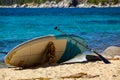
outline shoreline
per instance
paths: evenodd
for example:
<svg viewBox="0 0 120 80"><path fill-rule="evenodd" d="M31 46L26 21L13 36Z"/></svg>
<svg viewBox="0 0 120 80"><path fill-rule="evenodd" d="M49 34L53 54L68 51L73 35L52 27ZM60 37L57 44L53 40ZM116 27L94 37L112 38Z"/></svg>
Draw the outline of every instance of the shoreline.
<svg viewBox="0 0 120 80"><path fill-rule="evenodd" d="M105 7L18 7L6 6L0 6L0 8L119 8L120 6L119 6L115 7L117 6Z"/></svg>
<svg viewBox="0 0 120 80"><path fill-rule="evenodd" d="M50 3L36 4L31 3L21 4L23 5L15 4L11 5L7 6L8 5L2 6L0 4L0 8L115 8L120 7L120 4L112 5L106 4L108 5L102 5L88 4L80 4L74 7L73 6L69 6L69 4L58 4L60 3L56 4L57 3L54 4L50 2Z"/></svg>
<svg viewBox="0 0 120 80"><path fill-rule="evenodd" d="M50 8L66 8L67 10L67 8L71 9L76 8L120 8L120 6L116 6L118 7L114 6L106 7L107 6L97 7L18 7L6 6L0 6L0 8L19 8L17 9L22 8L47 8L45 9Z"/></svg>

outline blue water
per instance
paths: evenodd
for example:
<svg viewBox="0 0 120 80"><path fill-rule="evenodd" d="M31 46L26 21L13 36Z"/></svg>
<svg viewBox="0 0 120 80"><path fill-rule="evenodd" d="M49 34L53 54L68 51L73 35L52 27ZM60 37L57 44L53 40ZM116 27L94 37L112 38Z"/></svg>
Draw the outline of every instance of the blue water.
<svg viewBox="0 0 120 80"><path fill-rule="evenodd" d="M109 46L113 45L120 46L120 8L0 8L0 53L1 51L5 51L7 52L17 45L25 41L36 37L43 36L51 34L57 35L55 34L62 34L54 30L54 27L57 26L61 28L61 29L69 34L74 34L80 36L84 38L88 44L89 47L94 49L100 52L107 48ZM2 54L0 58L3 59L4 55Z"/></svg>

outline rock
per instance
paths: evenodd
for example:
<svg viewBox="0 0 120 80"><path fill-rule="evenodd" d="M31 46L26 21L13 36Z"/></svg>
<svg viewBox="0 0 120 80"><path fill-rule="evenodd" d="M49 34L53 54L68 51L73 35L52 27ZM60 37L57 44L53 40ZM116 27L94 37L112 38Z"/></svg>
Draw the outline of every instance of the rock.
<svg viewBox="0 0 120 80"><path fill-rule="evenodd" d="M80 4L76 7L81 7L79 8L86 6L84 4Z"/></svg>
<svg viewBox="0 0 120 80"><path fill-rule="evenodd" d="M51 1L47 1L44 3L39 5L40 9L41 8L45 7L43 8L49 8L54 7L55 4L56 6L56 2L53 1L49 2Z"/></svg>
<svg viewBox="0 0 120 80"><path fill-rule="evenodd" d="M100 8L102 5L101 1L98 5Z"/></svg>
<svg viewBox="0 0 120 80"><path fill-rule="evenodd" d="M23 8L27 6L28 5L24 4L19 7Z"/></svg>
<svg viewBox="0 0 120 80"><path fill-rule="evenodd" d="M15 8L19 7L18 4L15 4L11 7Z"/></svg>
<svg viewBox="0 0 120 80"><path fill-rule="evenodd" d="M106 49L101 53L99 53L107 59L110 60L120 60L120 47L115 46L111 46ZM86 55L87 62L88 61L99 61L100 59L98 56L92 53L88 55Z"/></svg>
<svg viewBox="0 0 120 80"><path fill-rule="evenodd" d="M25 7L30 8L35 8L39 7L39 5L34 3L27 3L26 2ZM24 6L24 5L23 4L23 6Z"/></svg>
<svg viewBox="0 0 120 80"><path fill-rule="evenodd" d="M59 8L62 8L64 3L62 2L60 2L57 4Z"/></svg>
<svg viewBox="0 0 120 80"><path fill-rule="evenodd" d="M51 1L50 3L50 7L57 7L57 3L55 1Z"/></svg>
<svg viewBox="0 0 120 80"><path fill-rule="evenodd" d="M62 1L58 3L58 7L62 8L62 7L66 8L70 7L70 4L71 0L66 0Z"/></svg>
<svg viewBox="0 0 120 80"><path fill-rule="evenodd" d="M68 6L72 7L76 7L78 4L78 0L71 0L70 3L70 5Z"/></svg>
<svg viewBox="0 0 120 80"><path fill-rule="evenodd" d="M40 4L39 7L39 8L43 8L44 6L44 4Z"/></svg>
<svg viewBox="0 0 120 80"><path fill-rule="evenodd" d="M120 47L115 46L111 46L109 47L101 53L105 56L106 56L114 58L117 56L120 56Z"/></svg>
<svg viewBox="0 0 120 80"><path fill-rule="evenodd" d="M78 0L62 0L64 1L60 1L57 5L59 5L57 6L61 8L62 7L67 8L72 7L76 7L78 4Z"/></svg>

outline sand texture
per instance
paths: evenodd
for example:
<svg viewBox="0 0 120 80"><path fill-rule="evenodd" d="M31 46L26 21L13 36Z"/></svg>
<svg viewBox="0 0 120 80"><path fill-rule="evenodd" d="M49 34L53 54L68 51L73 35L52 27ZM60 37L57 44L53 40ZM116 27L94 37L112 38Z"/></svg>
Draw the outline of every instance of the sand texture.
<svg viewBox="0 0 120 80"><path fill-rule="evenodd" d="M56 79L61 80L75 80L73 79L80 80L120 80L120 60L110 60L111 64L105 64L101 61L92 62L84 63L80 63L68 64L52 66L46 67L42 67L41 69L41 67L34 69L27 69L19 70L16 68L1 68L0 71L0 80L50 80L48 79L53 80L51 79L56 80Z"/></svg>
<svg viewBox="0 0 120 80"><path fill-rule="evenodd" d="M57 64L53 66L43 67L37 67L24 69L20 70L17 68L1 68L0 71L0 80L120 80L120 58L114 58L115 55L114 56L111 54L116 54L118 56L120 56L120 53L118 47L115 48L114 46L112 47L108 48L102 53L107 54L107 56L112 56L110 60L108 60L112 63L110 64L106 64L102 61L96 61L92 62L90 61L82 63L75 63L67 64L57 65ZM111 49L112 53L110 52ZM109 53L111 55L108 55Z"/></svg>

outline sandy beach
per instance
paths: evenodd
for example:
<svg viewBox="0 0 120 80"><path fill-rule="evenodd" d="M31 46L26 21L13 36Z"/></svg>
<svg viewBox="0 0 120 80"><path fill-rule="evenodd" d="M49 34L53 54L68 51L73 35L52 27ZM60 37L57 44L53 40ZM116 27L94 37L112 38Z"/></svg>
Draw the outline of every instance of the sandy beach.
<svg viewBox="0 0 120 80"><path fill-rule="evenodd" d="M24 69L20 70L17 68L1 68L0 71L0 80L120 80L120 58L115 58L115 55L114 57L113 54L119 56L120 54L120 48L118 47L112 46L108 48L104 51L102 52L106 55L108 55L112 57L113 56L114 58L109 58L109 62L110 60L111 64L105 64L104 62L100 61L96 61L92 62L90 61L82 63L77 63L65 64L59 65L57 64L53 66L43 67L37 67Z"/></svg>
<svg viewBox="0 0 120 80"><path fill-rule="evenodd" d="M42 67L31 69L27 69L19 70L15 68L1 68L0 71L0 80L119 80L120 78L120 60L110 60L111 64L105 64L101 61L92 62L84 63L80 63L68 64L52 66L46 67Z"/></svg>

